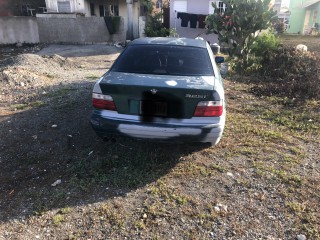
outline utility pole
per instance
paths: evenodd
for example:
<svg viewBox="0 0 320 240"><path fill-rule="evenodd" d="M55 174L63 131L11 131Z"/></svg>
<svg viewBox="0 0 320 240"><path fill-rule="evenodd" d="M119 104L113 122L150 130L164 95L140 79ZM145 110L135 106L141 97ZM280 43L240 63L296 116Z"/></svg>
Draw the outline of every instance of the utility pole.
<svg viewBox="0 0 320 240"><path fill-rule="evenodd" d="M133 40L133 0L126 0L127 6L127 29L126 40Z"/></svg>

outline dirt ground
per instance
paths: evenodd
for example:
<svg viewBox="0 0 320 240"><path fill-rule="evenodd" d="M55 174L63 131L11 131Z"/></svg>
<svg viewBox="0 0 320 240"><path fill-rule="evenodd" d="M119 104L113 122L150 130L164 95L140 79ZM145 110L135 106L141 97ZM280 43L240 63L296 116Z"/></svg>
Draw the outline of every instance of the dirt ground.
<svg viewBox="0 0 320 240"><path fill-rule="evenodd" d="M319 115L319 101L309 101L305 107L293 105L290 99L258 97L250 92L250 86L227 77L225 84L228 107L228 117L224 136L218 146L212 147L202 144L177 144L146 142L119 138L115 143L103 141L96 136L89 124L91 105L91 91L94 83L111 65L122 49L113 46L98 45L84 46L50 45L43 48L40 52L28 49L22 54L3 55L0 64L0 240L11 239L312 239L320 239L320 200Z"/></svg>

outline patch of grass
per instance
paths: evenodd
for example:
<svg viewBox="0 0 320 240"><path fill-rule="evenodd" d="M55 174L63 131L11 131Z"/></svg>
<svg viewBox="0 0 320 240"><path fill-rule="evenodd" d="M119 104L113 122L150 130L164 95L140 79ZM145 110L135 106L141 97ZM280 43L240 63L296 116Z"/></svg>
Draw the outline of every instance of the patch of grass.
<svg viewBox="0 0 320 240"><path fill-rule="evenodd" d="M101 220L105 220L108 221L111 226L112 229L115 230L120 230L125 228L125 213L124 213L122 208L115 208L115 207L108 204L106 204L104 205L95 210L97 210Z"/></svg>
<svg viewBox="0 0 320 240"><path fill-rule="evenodd" d="M222 173L226 171L226 168L220 165L214 164L213 164L209 167L216 170Z"/></svg>
<svg viewBox="0 0 320 240"><path fill-rule="evenodd" d="M302 186L302 181L301 177L290 170L293 166L297 164L296 162L291 159L290 160L289 162L285 162L289 160L287 159L283 161L280 160L285 156L273 156L269 155L268 157L269 159L262 160L262 159L258 161L252 161L252 165L255 171L255 173L262 177L266 177L268 179L273 179L281 182L288 185L288 187L291 186L295 188L298 188ZM275 163L274 161L273 163L272 159L276 159Z"/></svg>
<svg viewBox="0 0 320 240"><path fill-rule="evenodd" d="M138 219L140 220L136 220L134 224L135 228L137 228L139 230L146 229L146 226L143 219Z"/></svg>
<svg viewBox="0 0 320 240"><path fill-rule="evenodd" d="M67 194L66 192L59 189L55 189L54 194L54 198L55 200L60 201L66 199L67 195Z"/></svg>
<svg viewBox="0 0 320 240"><path fill-rule="evenodd" d="M297 156L302 157L302 158L305 157L305 153L304 153L302 148L298 146L297 147L295 146L291 146L289 149L291 153L292 153Z"/></svg>
<svg viewBox="0 0 320 240"><path fill-rule="evenodd" d="M282 140L283 138L283 136L281 132L274 130L267 130L259 129L255 129L254 133L255 133L263 138L263 139L268 140Z"/></svg>
<svg viewBox="0 0 320 240"><path fill-rule="evenodd" d="M37 108L42 107L48 105L43 101L34 101L36 102L32 102L30 103L31 107L36 107Z"/></svg>
<svg viewBox="0 0 320 240"><path fill-rule="evenodd" d="M290 164L292 166L296 164L300 163L300 158L289 156L291 155L284 155L282 158L283 162L287 163L285 164Z"/></svg>
<svg viewBox="0 0 320 240"><path fill-rule="evenodd" d="M65 219L63 215L59 214L56 215L52 217L53 224L57 226L61 224L61 223L65 221Z"/></svg>
<svg viewBox="0 0 320 240"><path fill-rule="evenodd" d="M157 199L154 199L147 201L144 202L144 206L143 211L144 209L143 215L141 216L144 220L145 225L149 227L148 225L152 225L155 224L151 221L149 220L155 219L160 217L164 217L168 218L169 217L171 213L165 208L168 206L164 206L160 199L156 198Z"/></svg>
<svg viewBox="0 0 320 240"><path fill-rule="evenodd" d="M314 112L307 109L298 109L293 107L289 107L277 109L268 109L268 107L256 106L250 106L246 108L246 112L253 114L257 117L263 120L267 120L267 121L279 126L283 126L290 130L296 131L313 132L320 132L319 124L320 124L317 120L319 113Z"/></svg>
<svg viewBox="0 0 320 240"><path fill-rule="evenodd" d="M284 140L284 135L278 130L280 129L270 129L270 127L266 126L259 126L258 124L254 125L249 124L243 124L242 127L242 132L248 136L252 137L252 135L257 136L264 140L272 141L276 140L281 141L279 140Z"/></svg>
<svg viewBox="0 0 320 240"><path fill-rule="evenodd" d="M14 104L10 106L11 109L16 110L23 110L29 107L29 105L27 104Z"/></svg>
<svg viewBox="0 0 320 240"><path fill-rule="evenodd" d="M304 219L304 222L308 222L307 223L302 224L302 228L307 234L307 235L311 237L310 239L319 239L320 237L320 231L318 227L317 226L317 221L313 221L309 222L309 217L308 217Z"/></svg>
<svg viewBox="0 0 320 240"><path fill-rule="evenodd" d="M301 177L297 175L293 174L283 170L273 170L272 172L284 183L285 183L296 186L297 187L301 186L302 182Z"/></svg>
<svg viewBox="0 0 320 240"><path fill-rule="evenodd" d="M90 75L85 77L88 79L94 80L98 80L101 76L95 75Z"/></svg>
<svg viewBox="0 0 320 240"><path fill-rule="evenodd" d="M44 204L38 204L40 205L36 206L34 212L33 210L33 215L37 216L41 216L46 212L48 211L47 205L46 207Z"/></svg>
<svg viewBox="0 0 320 240"><path fill-rule="evenodd" d="M72 181L74 185L85 189L96 183L105 183L117 187L136 187L151 182L166 173L179 159L174 152L168 152L163 148L154 148L152 142L150 145L137 143L130 149L117 144L108 145L108 152L103 156L94 153L90 156L90 160L87 160L87 152L84 151L83 158L78 160L70 169L73 176Z"/></svg>
<svg viewBox="0 0 320 240"><path fill-rule="evenodd" d="M286 201L285 203L285 207L289 209L290 213L296 215L294 216L298 216L298 218L295 223L295 225L303 231L306 232L307 236L311 239L319 239L320 235L320 230L318 227L319 220L317 216L318 215L317 210L313 209L312 210L308 204L309 201L301 202L296 201L292 200L293 201Z"/></svg>
<svg viewBox="0 0 320 240"><path fill-rule="evenodd" d="M318 110L319 113L319 111L320 101L314 100L307 100L305 103L306 107L309 108L316 110Z"/></svg>
<svg viewBox="0 0 320 240"><path fill-rule="evenodd" d="M152 186L150 192L154 195L161 198L167 202L168 203L172 203L175 205L182 205L186 204L189 200L189 197L182 193L177 189L171 188L166 185L163 181L159 180L158 180L156 184L157 185Z"/></svg>
<svg viewBox="0 0 320 240"><path fill-rule="evenodd" d="M258 149L256 148L243 146L240 150L240 153L246 156L252 156L258 153Z"/></svg>
<svg viewBox="0 0 320 240"><path fill-rule="evenodd" d="M65 208L63 208L58 211L60 214L67 214L71 212L71 208L67 207Z"/></svg>
<svg viewBox="0 0 320 240"><path fill-rule="evenodd" d="M198 176L207 177L210 175L211 175L219 169L223 170L217 166L217 168L214 167L216 166L209 167L204 165L200 163L197 163L191 160L191 161L188 162L184 164L181 164L175 168L174 173L175 176L183 176L181 177L188 176L194 176L194 177Z"/></svg>
<svg viewBox="0 0 320 240"><path fill-rule="evenodd" d="M14 104L10 105L10 109L15 110L24 110L28 109L32 107L42 107L46 105L46 103L42 101L33 101L35 102L26 103Z"/></svg>
<svg viewBox="0 0 320 240"><path fill-rule="evenodd" d="M304 131L309 132L314 131L318 131L319 129L318 125L314 123L312 119L311 120L307 118L303 115L293 115L292 112L288 113L281 112L285 114L286 115L276 115L271 118L271 119L267 116L263 116L263 118L271 120L274 124L285 126L292 130L297 131Z"/></svg>
<svg viewBox="0 0 320 240"><path fill-rule="evenodd" d="M294 201L287 201L286 203L285 201L285 206L289 208L292 211L297 214L299 214L305 212L306 208L306 205L305 204Z"/></svg>
<svg viewBox="0 0 320 240"><path fill-rule="evenodd" d="M77 89L78 88L65 87L61 87L53 91L51 91L46 95L49 97L62 97L68 94L73 91L76 91Z"/></svg>
<svg viewBox="0 0 320 240"><path fill-rule="evenodd" d="M79 104L79 100L77 99L71 99L65 98L67 99L60 99L56 101L56 103L53 108L54 110L63 112L65 111L74 110L74 106L77 104Z"/></svg>

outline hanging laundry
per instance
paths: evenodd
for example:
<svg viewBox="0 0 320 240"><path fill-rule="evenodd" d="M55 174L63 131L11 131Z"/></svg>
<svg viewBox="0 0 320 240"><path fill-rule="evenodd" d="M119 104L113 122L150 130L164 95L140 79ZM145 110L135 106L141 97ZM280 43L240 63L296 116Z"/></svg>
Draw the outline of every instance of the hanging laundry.
<svg viewBox="0 0 320 240"><path fill-rule="evenodd" d="M196 28L197 27L198 15L196 14L190 14L190 27L192 28Z"/></svg>
<svg viewBox="0 0 320 240"><path fill-rule="evenodd" d="M197 27L201 28L205 28L205 20L207 16L205 15L198 15L199 26Z"/></svg>
<svg viewBox="0 0 320 240"><path fill-rule="evenodd" d="M178 20L180 18L182 20L181 23L181 27L188 27L188 24L190 20L190 14L181 12L178 12L177 16Z"/></svg>

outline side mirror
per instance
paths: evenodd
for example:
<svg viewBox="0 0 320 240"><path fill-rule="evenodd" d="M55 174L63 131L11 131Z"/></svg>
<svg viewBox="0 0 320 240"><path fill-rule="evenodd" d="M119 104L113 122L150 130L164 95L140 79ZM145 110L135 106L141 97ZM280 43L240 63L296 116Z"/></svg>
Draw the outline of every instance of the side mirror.
<svg viewBox="0 0 320 240"><path fill-rule="evenodd" d="M215 62L218 63L223 63L225 59L223 56L215 56Z"/></svg>

